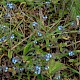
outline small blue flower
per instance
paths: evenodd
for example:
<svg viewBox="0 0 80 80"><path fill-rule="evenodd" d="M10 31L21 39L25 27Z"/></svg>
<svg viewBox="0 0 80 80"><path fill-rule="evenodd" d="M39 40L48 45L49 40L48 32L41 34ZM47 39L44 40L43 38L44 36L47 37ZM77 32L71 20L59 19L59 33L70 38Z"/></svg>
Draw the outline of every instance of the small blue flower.
<svg viewBox="0 0 80 80"><path fill-rule="evenodd" d="M74 54L73 50L72 52L71 50L68 54L69 56L73 56Z"/></svg>
<svg viewBox="0 0 80 80"><path fill-rule="evenodd" d="M36 66L35 69L35 74L40 74L41 72L41 67L40 66Z"/></svg>
<svg viewBox="0 0 80 80"><path fill-rule="evenodd" d="M37 22L33 22L32 26L37 26L39 24Z"/></svg>
<svg viewBox="0 0 80 80"><path fill-rule="evenodd" d="M14 39L14 35L13 33L10 37L10 39Z"/></svg>
<svg viewBox="0 0 80 80"><path fill-rule="evenodd" d="M59 31L60 30L63 30L63 26L58 26Z"/></svg>
<svg viewBox="0 0 80 80"><path fill-rule="evenodd" d="M2 29L6 28L6 26L1 26Z"/></svg>
<svg viewBox="0 0 80 80"><path fill-rule="evenodd" d="M51 3L49 2L44 2L48 5Z"/></svg>
<svg viewBox="0 0 80 80"><path fill-rule="evenodd" d="M51 60L49 59L52 58L52 55L49 53L45 55L46 62L47 61Z"/></svg>
<svg viewBox="0 0 80 80"><path fill-rule="evenodd" d="M42 33L38 31L38 33L37 33L40 38L42 35Z"/></svg>
<svg viewBox="0 0 80 80"><path fill-rule="evenodd" d="M19 64L21 62L19 58L18 57L14 57L13 59L12 57L12 61L15 65L18 61Z"/></svg>
<svg viewBox="0 0 80 80"><path fill-rule="evenodd" d="M51 44L47 45L50 47L53 45Z"/></svg>
<svg viewBox="0 0 80 80"><path fill-rule="evenodd" d="M45 20L47 19L47 16L45 16L41 17Z"/></svg>
<svg viewBox="0 0 80 80"><path fill-rule="evenodd" d="M76 22L74 21L72 21L71 24L71 26L75 26Z"/></svg>
<svg viewBox="0 0 80 80"><path fill-rule="evenodd" d="M56 77L57 80L61 79L61 76L60 75Z"/></svg>
<svg viewBox="0 0 80 80"><path fill-rule="evenodd" d="M23 71L25 69L23 68L19 68L20 71Z"/></svg>
<svg viewBox="0 0 80 80"><path fill-rule="evenodd" d="M80 16L78 15L75 17L78 18L80 21Z"/></svg>
<svg viewBox="0 0 80 80"><path fill-rule="evenodd" d="M0 40L0 42L4 42L6 38L6 36L3 36Z"/></svg>
<svg viewBox="0 0 80 80"><path fill-rule="evenodd" d="M49 66L47 66L46 65L45 70L48 70L49 68Z"/></svg>
<svg viewBox="0 0 80 80"><path fill-rule="evenodd" d="M37 44L38 43L35 39L34 42L34 44Z"/></svg>
<svg viewBox="0 0 80 80"><path fill-rule="evenodd" d="M13 66L13 69L16 70L16 67Z"/></svg>
<svg viewBox="0 0 80 80"><path fill-rule="evenodd" d="M8 67L6 67L5 70L6 73L8 71Z"/></svg>
<svg viewBox="0 0 80 80"><path fill-rule="evenodd" d="M14 5L11 3L7 3L7 7L10 9L14 9Z"/></svg>
<svg viewBox="0 0 80 80"><path fill-rule="evenodd" d="M16 57L12 58L12 62L15 64L18 62L17 59L14 58Z"/></svg>
<svg viewBox="0 0 80 80"><path fill-rule="evenodd" d="M47 8L49 8L50 4L50 2L45 2Z"/></svg>
<svg viewBox="0 0 80 80"><path fill-rule="evenodd" d="M4 66L3 69L4 72L7 72L8 71L8 67L6 66Z"/></svg>
<svg viewBox="0 0 80 80"><path fill-rule="evenodd" d="M12 16L8 13L7 13L3 16L6 18L10 18Z"/></svg>

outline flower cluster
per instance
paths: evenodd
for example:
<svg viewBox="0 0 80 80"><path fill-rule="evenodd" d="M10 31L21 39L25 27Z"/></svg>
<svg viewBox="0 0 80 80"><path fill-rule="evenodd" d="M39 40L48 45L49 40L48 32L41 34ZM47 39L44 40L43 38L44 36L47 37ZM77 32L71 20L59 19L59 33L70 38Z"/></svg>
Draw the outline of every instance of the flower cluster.
<svg viewBox="0 0 80 80"><path fill-rule="evenodd" d="M41 72L41 67L40 66L36 66L35 69L35 74L40 74Z"/></svg>
<svg viewBox="0 0 80 80"><path fill-rule="evenodd" d="M7 8L10 9L14 9L14 7L13 3L7 3Z"/></svg>
<svg viewBox="0 0 80 80"><path fill-rule="evenodd" d="M46 61L47 61L51 60L49 59L52 58L52 55L49 53L48 52L45 56Z"/></svg>

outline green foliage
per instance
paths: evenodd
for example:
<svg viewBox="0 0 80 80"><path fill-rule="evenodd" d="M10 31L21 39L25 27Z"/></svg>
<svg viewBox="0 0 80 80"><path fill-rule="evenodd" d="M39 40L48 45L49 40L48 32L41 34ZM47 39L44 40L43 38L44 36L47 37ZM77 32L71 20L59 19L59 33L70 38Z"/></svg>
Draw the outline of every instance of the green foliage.
<svg viewBox="0 0 80 80"><path fill-rule="evenodd" d="M2 77L4 78L4 75L9 73L12 73L12 76L9 77L10 80L14 79L23 80L64 80L68 80L72 78L75 78L75 80L79 80L80 70L79 71L80 60L79 55L80 57L80 40L80 30L79 32L80 25L80 21L79 17L76 21L76 17L79 16L80 16L80 0L8 0L9 3L10 1L13 5L14 3L15 8L12 8L8 9L6 3L7 3L6 0L2 0L0 4L1 4L0 9L1 10L0 13L0 65L1 63L0 69L1 71L1 66L4 67L6 66L9 67L8 71L4 70L3 70L2 74L5 74L1 76ZM41 36L39 36L38 32L39 32L43 35ZM34 22L38 23L36 24L38 25L33 25ZM6 16L9 12L10 16ZM59 30L59 26L62 26L61 30L60 28ZM71 53L71 54L68 52L73 52L74 54ZM47 16L47 18L43 18L46 16ZM14 34L14 36L10 36L13 34ZM37 67L38 69L36 69L36 65ZM39 69L40 71L38 74ZM24 70L22 69L23 67L24 69ZM14 58L15 60L12 59ZM14 62L11 61L13 60ZM76 75L77 73L77 77Z"/></svg>
<svg viewBox="0 0 80 80"><path fill-rule="evenodd" d="M12 56L12 51L10 50L8 50L8 56L11 60Z"/></svg>
<svg viewBox="0 0 80 80"><path fill-rule="evenodd" d="M23 54L26 55L28 53L31 48L31 43L29 43L24 47Z"/></svg>
<svg viewBox="0 0 80 80"><path fill-rule="evenodd" d="M49 74L56 74L54 73L62 69L64 66L63 64L57 61L56 63L53 59L49 62Z"/></svg>

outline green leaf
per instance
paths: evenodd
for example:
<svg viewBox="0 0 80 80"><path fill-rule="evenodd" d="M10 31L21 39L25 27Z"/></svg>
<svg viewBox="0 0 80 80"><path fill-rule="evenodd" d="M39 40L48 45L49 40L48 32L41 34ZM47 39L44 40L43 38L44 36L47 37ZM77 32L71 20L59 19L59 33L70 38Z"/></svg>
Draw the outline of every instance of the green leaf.
<svg viewBox="0 0 80 80"><path fill-rule="evenodd" d="M23 53L24 55L28 53L31 47L31 43L27 44L24 48Z"/></svg>
<svg viewBox="0 0 80 80"><path fill-rule="evenodd" d="M62 63L58 62L56 62L52 59L51 61L50 59L49 68L49 74L54 74L56 71L61 70L64 65Z"/></svg>
<svg viewBox="0 0 80 80"><path fill-rule="evenodd" d="M23 37L24 36L21 32L17 31L15 31L15 34L19 36L17 37Z"/></svg>
<svg viewBox="0 0 80 80"><path fill-rule="evenodd" d="M71 16L74 20L75 19L77 14L76 7L72 7L71 12Z"/></svg>
<svg viewBox="0 0 80 80"><path fill-rule="evenodd" d="M59 17L62 17L62 13L63 13L61 8L59 11Z"/></svg>
<svg viewBox="0 0 80 80"><path fill-rule="evenodd" d="M69 59L69 62L74 62L74 59Z"/></svg>
<svg viewBox="0 0 80 80"><path fill-rule="evenodd" d="M29 60L28 59L28 57L27 56L23 56L23 61Z"/></svg>
<svg viewBox="0 0 80 80"><path fill-rule="evenodd" d="M8 50L8 56L11 60L12 56L12 51L10 50Z"/></svg>
<svg viewBox="0 0 80 80"><path fill-rule="evenodd" d="M75 73L80 74L80 72L79 72L76 70L70 67L68 67L71 71Z"/></svg>
<svg viewBox="0 0 80 80"><path fill-rule="evenodd" d="M57 2L61 0L59 0L53 0L51 1L55 4L59 3Z"/></svg>

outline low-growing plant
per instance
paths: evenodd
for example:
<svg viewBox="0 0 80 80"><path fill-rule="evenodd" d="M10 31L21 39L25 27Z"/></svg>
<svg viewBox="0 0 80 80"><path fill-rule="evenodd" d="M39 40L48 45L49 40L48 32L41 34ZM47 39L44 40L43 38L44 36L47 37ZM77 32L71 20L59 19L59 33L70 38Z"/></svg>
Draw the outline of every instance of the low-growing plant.
<svg viewBox="0 0 80 80"><path fill-rule="evenodd" d="M80 1L78 0L1 0L0 13L0 66L0 74L1 80L78 80L80 79L79 75L80 77Z"/></svg>

